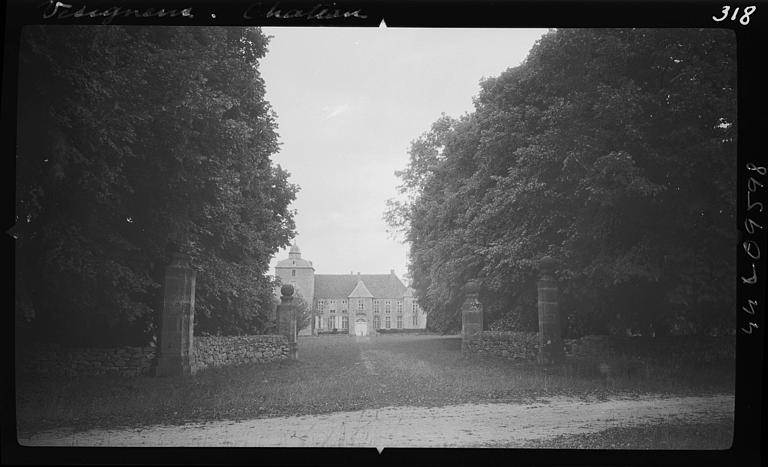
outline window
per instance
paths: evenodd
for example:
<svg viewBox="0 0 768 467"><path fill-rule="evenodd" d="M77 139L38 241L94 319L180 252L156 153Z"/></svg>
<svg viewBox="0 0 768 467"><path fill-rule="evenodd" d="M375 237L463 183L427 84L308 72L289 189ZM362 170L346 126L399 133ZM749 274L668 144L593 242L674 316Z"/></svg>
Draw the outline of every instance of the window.
<svg viewBox="0 0 768 467"><path fill-rule="evenodd" d="M390 301L386 301L385 304L385 311L386 313L390 313L391 311L391 306Z"/></svg>
<svg viewBox="0 0 768 467"><path fill-rule="evenodd" d="M373 302L373 312L375 313L379 313L379 301L375 300Z"/></svg>
<svg viewBox="0 0 768 467"><path fill-rule="evenodd" d="M415 301L413 302L412 303L412 312L416 313L416 305Z"/></svg>
<svg viewBox="0 0 768 467"><path fill-rule="evenodd" d="M402 313L403 311L403 304L401 300L398 300L397 303L397 311L398 313Z"/></svg>
<svg viewBox="0 0 768 467"><path fill-rule="evenodd" d="M358 307L359 311L364 311L364 303L362 299L359 299L358 302Z"/></svg>
<svg viewBox="0 0 768 467"><path fill-rule="evenodd" d="M342 319L342 329L348 330L348 318L347 316L343 316Z"/></svg>
<svg viewBox="0 0 768 467"><path fill-rule="evenodd" d="M320 312L323 312L324 310L324 301L322 300L318 300L318 308Z"/></svg>
<svg viewBox="0 0 768 467"><path fill-rule="evenodd" d="M292 276L294 276L295 278L296 274L296 270L292 270Z"/></svg>
<svg viewBox="0 0 768 467"><path fill-rule="evenodd" d="M320 316L316 316L316 325L317 329L322 329L323 327L322 325L323 321Z"/></svg>
<svg viewBox="0 0 768 467"><path fill-rule="evenodd" d="M397 318L397 328L400 329L403 327L403 319L402 315L398 315Z"/></svg>
<svg viewBox="0 0 768 467"><path fill-rule="evenodd" d="M412 316L412 320L413 326L418 326L418 316L419 315L415 314Z"/></svg>
<svg viewBox="0 0 768 467"><path fill-rule="evenodd" d="M391 325L390 318L389 316L386 316L385 325L386 328L389 329L390 329Z"/></svg>
<svg viewBox="0 0 768 467"><path fill-rule="evenodd" d="M380 329L381 325L380 318L379 316L374 316L374 328L376 329Z"/></svg>
<svg viewBox="0 0 768 467"><path fill-rule="evenodd" d="M335 316L331 316L327 318L328 324L328 329L332 329L336 328L336 318Z"/></svg>

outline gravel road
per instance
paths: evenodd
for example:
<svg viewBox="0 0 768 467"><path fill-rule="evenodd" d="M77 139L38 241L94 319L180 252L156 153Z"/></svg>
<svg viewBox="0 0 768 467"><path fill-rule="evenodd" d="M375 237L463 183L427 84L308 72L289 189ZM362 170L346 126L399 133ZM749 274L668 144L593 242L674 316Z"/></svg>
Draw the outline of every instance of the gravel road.
<svg viewBox="0 0 768 467"><path fill-rule="evenodd" d="M392 407L318 415L256 419L244 421L222 421L174 426L160 425L129 429L74 431L69 429L41 432L18 440L24 446L119 446L142 447L158 446L327 447L375 447L380 450L386 447L478 447L488 445L522 446L528 441L546 439L561 435L596 432L610 428L653 423L698 423L733 419L734 397L730 393L704 396L678 397L647 395L637 398L611 398L591 401L567 397L543 398L529 404L494 403L486 404L464 404L442 407Z"/></svg>

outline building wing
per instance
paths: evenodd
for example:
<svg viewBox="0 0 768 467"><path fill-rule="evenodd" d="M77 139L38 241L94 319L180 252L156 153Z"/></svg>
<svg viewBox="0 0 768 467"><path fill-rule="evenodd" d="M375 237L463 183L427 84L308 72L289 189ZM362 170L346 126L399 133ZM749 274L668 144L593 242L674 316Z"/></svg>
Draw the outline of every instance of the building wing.
<svg viewBox="0 0 768 467"><path fill-rule="evenodd" d="M373 298L385 298L398 299L403 297L406 292L406 288L400 280L394 273L388 274L367 274L331 275L315 274L315 299L330 299L345 298L350 296L358 285L358 281L362 282Z"/></svg>

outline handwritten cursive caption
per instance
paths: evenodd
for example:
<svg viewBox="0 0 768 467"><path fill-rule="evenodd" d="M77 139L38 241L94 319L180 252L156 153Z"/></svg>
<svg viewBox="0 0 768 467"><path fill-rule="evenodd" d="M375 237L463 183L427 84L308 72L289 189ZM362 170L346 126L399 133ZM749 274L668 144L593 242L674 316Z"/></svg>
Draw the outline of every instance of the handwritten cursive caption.
<svg viewBox="0 0 768 467"><path fill-rule="evenodd" d="M248 7L243 13L243 19L255 19L263 16L264 18L295 19L303 18L309 20L325 20L343 18L353 18L366 19L368 16L363 13L361 9L351 10L338 9L335 2L328 4L318 3L309 9L287 8L280 8L280 2L276 2L265 12L260 2Z"/></svg>
<svg viewBox="0 0 768 467"><path fill-rule="evenodd" d="M177 9L162 9L149 8L143 9L125 8L118 6L114 6L106 8L89 8L86 4L79 7L59 1L50 0L42 5L43 10L42 17L45 19L56 18L54 19L81 18L104 18L101 24L109 24L117 17L152 18L182 17L195 18L191 8Z"/></svg>
<svg viewBox="0 0 768 467"><path fill-rule="evenodd" d="M765 187L756 177L763 179L768 171L765 166L757 166L753 163L747 163L746 166L749 176L747 184L746 202L747 200L746 218L744 222L744 228L749 235L755 235L758 229L762 230L764 226L755 221L753 217L755 215L754 210L762 214L764 208L763 203L759 201L753 201L753 196L759 189ZM741 283L752 286L758 284L758 271L756 263L761 257L760 245L754 240L745 238L742 242L742 248L747 257L751 260L751 268L752 276L741 276ZM758 300L754 299L748 299L746 304L741 309L748 315L747 322L747 326L739 329L746 334L752 334L753 329L758 328L754 315L756 314L755 307L759 305Z"/></svg>

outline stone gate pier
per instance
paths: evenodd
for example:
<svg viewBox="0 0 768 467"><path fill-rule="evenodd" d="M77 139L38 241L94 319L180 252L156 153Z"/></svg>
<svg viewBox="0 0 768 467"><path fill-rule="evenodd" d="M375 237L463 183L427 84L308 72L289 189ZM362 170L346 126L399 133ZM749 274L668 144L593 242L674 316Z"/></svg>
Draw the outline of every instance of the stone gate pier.
<svg viewBox="0 0 768 467"><path fill-rule="evenodd" d="M480 338L483 328L483 311L481 302L479 300L479 282L472 280L465 285L465 299L461 309L462 317L462 353L467 354L469 343Z"/></svg>
<svg viewBox="0 0 768 467"><path fill-rule="evenodd" d="M298 336L296 308L293 303L294 287L289 284L281 286L281 302L277 309L278 327L279 334L286 336L288 341L289 349L289 359L294 360L298 360L298 345L297 340Z"/></svg>
<svg viewBox="0 0 768 467"><path fill-rule="evenodd" d="M537 284L538 288L539 348L538 360L540 364L549 364L562 363L565 359L564 347L561 334L558 304L558 286L554 270L557 264L556 260L549 256L544 256L539 263L540 278Z"/></svg>
<svg viewBox="0 0 768 467"><path fill-rule="evenodd" d="M164 298L160 329L161 333L158 360L155 370L155 376L187 376L195 373L193 345L194 309L195 297L196 272L190 267L190 256L182 253L175 253L170 264L166 268L164 290Z"/></svg>

